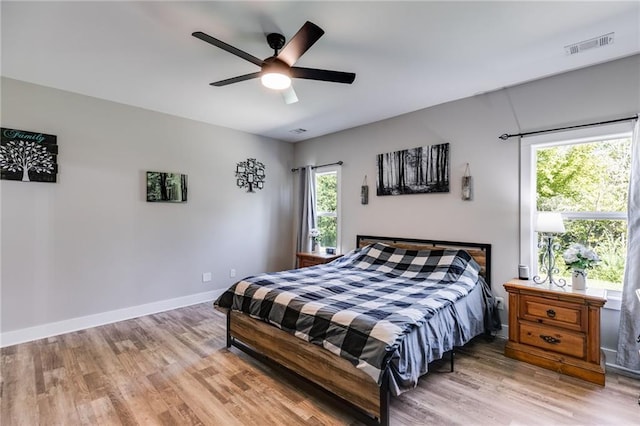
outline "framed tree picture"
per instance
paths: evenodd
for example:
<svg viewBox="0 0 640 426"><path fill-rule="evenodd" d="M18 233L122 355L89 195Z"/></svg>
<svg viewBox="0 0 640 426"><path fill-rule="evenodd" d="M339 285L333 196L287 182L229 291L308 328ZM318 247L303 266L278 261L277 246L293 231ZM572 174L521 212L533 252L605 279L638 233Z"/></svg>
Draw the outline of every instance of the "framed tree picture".
<svg viewBox="0 0 640 426"><path fill-rule="evenodd" d="M378 155L377 160L378 173L377 178L377 196L424 193L449 193L449 143L443 144L431 145L397 151Z"/></svg>
<svg viewBox="0 0 640 426"><path fill-rule="evenodd" d="M53 135L7 128L0 128L0 179L28 182L48 182L55 183L58 171L57 158L58 152L57 137Z"/></svg>
<svg viewBox="0 0 640 426"><path fill-rule="evenodd" d="M179 203L187 201L187 175L178 173L171 173L147 171L147 202L174 202Z"/></svg>

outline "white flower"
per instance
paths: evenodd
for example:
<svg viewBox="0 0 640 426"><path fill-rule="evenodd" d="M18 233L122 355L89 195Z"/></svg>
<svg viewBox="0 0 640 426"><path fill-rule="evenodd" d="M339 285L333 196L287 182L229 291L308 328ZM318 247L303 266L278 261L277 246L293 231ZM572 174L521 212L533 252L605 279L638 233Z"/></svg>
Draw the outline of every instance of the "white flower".
<svg viewBox="0 0 640 426"><path fill-rule="evenodd" d="M564 259L566 263L572 263L578 261L579 259L576 254L575 252L570 252L568 251L563 254L563 259Z"/></svg>
<svg viewBox="0 0 640 426"><path fill-rule="evenodd" d="M309 231L309 237L314 239L320 236L320 232L319 229L315 228L311 228Z"/></svg>
<svg viewBox="0 0 640 426"><path fill-rule="evenodd" d="M563 254L563 258L568 268L573 269L583 269L592 268L594 264L600 261L600 259L594 251L580 244L573 243Z"/></svg>

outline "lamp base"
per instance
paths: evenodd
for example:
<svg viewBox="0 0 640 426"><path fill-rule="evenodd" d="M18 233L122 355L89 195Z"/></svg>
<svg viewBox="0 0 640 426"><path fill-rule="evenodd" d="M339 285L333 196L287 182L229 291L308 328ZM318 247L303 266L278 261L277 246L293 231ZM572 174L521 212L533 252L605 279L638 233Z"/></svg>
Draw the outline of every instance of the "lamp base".
<svg viewBox="0 0 640 426"><path fill-rule="evenodd" d="M539 285L547 283L550 285L554 285L558 287L565 287L567 283L566 280L565 280L561 278L557 280L555 279L550 275L548 275L543 279L539 276L537 275L533 277L533 281L534 283Z"/></svg>
<svg viewBox="0 0 640 426"><path fill-rule="evenodd" d="M537 275L533 277L534 284L543 284L547 282L551 285L552 284L559 287L565 287L567 283L565 279L554 279L553 274L560 273L555 263L555 257L554 252L560 249L559 244L553 242L553 234L548 233L543 234L543 238L537 246L542 250L541 265L542 263L541 271L547 274L544 279Z"/></svg>

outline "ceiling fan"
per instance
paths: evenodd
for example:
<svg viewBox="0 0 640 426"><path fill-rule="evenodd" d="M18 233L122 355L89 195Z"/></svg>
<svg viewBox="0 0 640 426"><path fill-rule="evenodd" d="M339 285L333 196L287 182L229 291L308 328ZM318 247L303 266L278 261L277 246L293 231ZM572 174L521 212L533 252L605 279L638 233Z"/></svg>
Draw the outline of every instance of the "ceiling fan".
<svg viewBox="0 0 640 426"><path fill-rule="evenodd" d="M274 33L267 34L267 43L274 51L273 55L263 60L204 33L200 31L192 33L193 36L246 60L260 67L261 71L235 77L211 83L210 85L219 87L243 81L260 77L263 85L269 88L281 91L286 104L297 102L298 99L291 85L291 78L298 78L350 84L355 80L355 73L298 67L293 66L305 52L324 34L323 30L315 24L307 21L285 46L285 38L282 34Z"/></svg>

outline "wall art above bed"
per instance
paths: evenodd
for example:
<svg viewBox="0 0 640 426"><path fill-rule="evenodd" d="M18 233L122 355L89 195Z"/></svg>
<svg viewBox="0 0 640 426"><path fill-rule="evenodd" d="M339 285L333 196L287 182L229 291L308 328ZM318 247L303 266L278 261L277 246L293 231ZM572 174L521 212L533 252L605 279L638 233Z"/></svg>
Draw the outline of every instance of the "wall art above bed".
<svg viewBox="0 0 640 426"><path fill-rule="evenodd" d="M187 175L178 173L171 173L147 171L147 180L146 184L147 190L147 202L174 202L179 203L187 201Z"/></svg>
<svg viewBox="0 0 640 426"><path fill-rule="evenodd" d="M377 155L377 196L423 193L449 193L449 143L431 145L381 154Z"/></svg>
<svg viewBox="0 0 640 426"><path fill-rule="evenodd" d="M55 183L58 171L57 160L58 148L56 136L47 134L6 128L1 128L0 149L0 179L11 180Z"/></svg>

